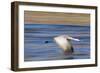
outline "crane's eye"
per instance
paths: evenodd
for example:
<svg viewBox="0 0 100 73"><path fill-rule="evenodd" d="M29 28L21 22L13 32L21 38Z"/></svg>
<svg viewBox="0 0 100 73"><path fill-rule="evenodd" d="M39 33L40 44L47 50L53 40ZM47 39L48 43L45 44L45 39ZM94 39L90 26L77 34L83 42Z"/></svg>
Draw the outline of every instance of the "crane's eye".
<svg viewBox="0 0 100 73"><path fill-rule="evenodd" d="M66 38L66 40L70 41L70 39Z"/></svg>

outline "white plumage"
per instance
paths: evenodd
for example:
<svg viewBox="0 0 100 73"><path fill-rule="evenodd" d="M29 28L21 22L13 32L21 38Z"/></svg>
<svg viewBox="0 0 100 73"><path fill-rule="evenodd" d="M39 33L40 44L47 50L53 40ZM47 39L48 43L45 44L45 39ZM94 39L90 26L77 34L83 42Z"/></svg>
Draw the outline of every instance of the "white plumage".
<svg viewBox="0 0 100 73"><path fill-rule="evenodd" d="M71 40L77 41L81 41L78 39L77 39L70 37L67 35L59 35L61 36L54 37L54 41L57 43L60 48L62 48L65 54L71 54L73 51L73 47L71 43Z"/></svg>

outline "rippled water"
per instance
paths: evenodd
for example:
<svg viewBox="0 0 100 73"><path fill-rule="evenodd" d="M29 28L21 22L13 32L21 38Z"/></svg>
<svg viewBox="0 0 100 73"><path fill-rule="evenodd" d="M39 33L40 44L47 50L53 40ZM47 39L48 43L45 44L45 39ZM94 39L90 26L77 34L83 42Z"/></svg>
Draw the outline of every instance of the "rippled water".
<svg viewBox="0 0 100 73"><path fill-rule="evenodd" d="M55 60L70 59L86 59L90 58L90 27L88 26L71 25L62 25L58 24L60 25L55 24L57 25L43 24L25 24L24 27L24 61L34 61L49 60ZM60 49L56 43L55 43L53 39L55 36L59 36L60 35L68 35L72 37L80 39L80 41L79 42L73 41L71 41L74 48L74 53L72 55L68 55L66 56L61 48Z"/></svg>

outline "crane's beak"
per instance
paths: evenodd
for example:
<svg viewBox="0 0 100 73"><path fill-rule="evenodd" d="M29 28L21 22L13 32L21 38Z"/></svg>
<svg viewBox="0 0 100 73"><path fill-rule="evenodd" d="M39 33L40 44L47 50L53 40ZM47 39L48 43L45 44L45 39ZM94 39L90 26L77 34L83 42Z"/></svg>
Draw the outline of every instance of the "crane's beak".
<svg viewBox="0 0 100 73"><path fill-rule="evenodd" d="M80 40L75 38L69 37L68 38L68 39L76 41L80 41Z"/></svg>

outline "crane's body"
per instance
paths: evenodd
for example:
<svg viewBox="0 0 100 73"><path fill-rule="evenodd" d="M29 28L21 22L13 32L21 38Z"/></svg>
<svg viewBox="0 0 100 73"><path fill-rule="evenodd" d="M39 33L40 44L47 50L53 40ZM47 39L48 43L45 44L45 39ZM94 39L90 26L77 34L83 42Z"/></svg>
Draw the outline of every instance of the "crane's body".
<svg viewBox="0 0 100 73"><path fill-rule="evenodd" d="M64 53L65 54L69 54L73 53L74 50L72 44L71 45L71 40L79 41L79 39L77 39L70 37L66 35L62 35L60 36L54 37L55 42L59 45L59 47L63 49Z"/></svg>

